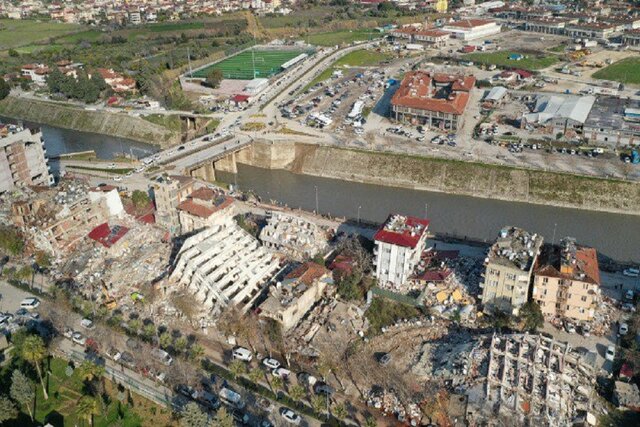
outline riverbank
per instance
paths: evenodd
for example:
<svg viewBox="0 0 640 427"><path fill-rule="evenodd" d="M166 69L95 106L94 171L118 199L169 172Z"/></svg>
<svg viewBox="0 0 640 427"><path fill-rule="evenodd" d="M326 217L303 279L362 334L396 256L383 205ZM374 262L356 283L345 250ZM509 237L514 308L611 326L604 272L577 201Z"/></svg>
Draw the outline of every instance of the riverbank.
<svg viewBox="0 0 640 427"><path fill-rule="evenodd" d="M181 138L180 133L138 117L131 116L125 113L114 113L103 111L91 111L71 106L62 105L58 103L48 102L10 96L0 102L0 115L13 119L37 123L60 128L106 135L151 144L161 148L165 148L180 142Z"/></svg>
<svg viewBox="0 0 640 427"><path fill-rule="evenodd" d="M237 162L268 169L280 169L306 175L370 184L460 195L489 199L520 202L593 211L640 215L640 184L632 182L496 165L408 155L376 152L300 143L290 143L263 141L256 141L252 147L237 155Z"/></svg>

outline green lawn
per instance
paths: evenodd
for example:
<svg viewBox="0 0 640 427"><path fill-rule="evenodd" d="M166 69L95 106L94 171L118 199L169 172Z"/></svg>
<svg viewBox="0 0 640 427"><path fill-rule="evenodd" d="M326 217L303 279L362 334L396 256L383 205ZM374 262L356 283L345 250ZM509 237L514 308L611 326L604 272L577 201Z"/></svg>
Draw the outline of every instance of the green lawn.
<svg viewBox="0 0 640 427"><path fill-rule="evenodd" d="M81 31L73 34L65 35L61 37L56 38L56 43L67 44L75 44L82 41L95 42L101 39L106 33L96 30L88 30L86 31Z"/></svg>
<svg viewBox="0 0 640 427"><path fill-rule="evenodd" d="M162 126L172 131L177 132L181 132L182 128L182 124L179 115L152 114L150 115L141 116L141 118L152 123Z"/></svg>
<svg viewBox="0 0 640 427"><path fill-rule="evenodd" d="M132 168L115 168L111 169L107 168L98 168L83 166L69 165L65 167L68 169L72 169L90 171L100 172L113 174L120 175L124 175L134 170Z"/></svg>
<svg viewBox="0 0 640 427"><path fill-rule="evenodd" d="M391 58L390 54L370 50L361 49L352 52L340 58L329 67L324 70L303 89L303 91L316 84L329 79L337 68L348 67L360 67L377 65L387 59Z"/></svg>
<svg viewBox="0 0 640 427"><path fill-rule="evenodd" d="M249 50L235 55L215 64L209 66L194 73L194 77L205 78L212 70L217 69L222 71L224 78L233 79L249 80L254 78L253 71L253 65L255 62L255 77L268 78L276 74L282 70L281 65L304 52L297 50L257 50L253 52Z"/></svg>
<svg viewBox="0 0 640 427"><path fill-rule="evenodd" d="M623 83L640 84L640 57L632 57L621 60L598 71L592 75L592 78L616 81Z"/></svg>
<svg viewBox="0 0 640 427"><path fill-rule="evenodd" d="M525 54L524 59L518 60L512 60L508 57L513 54L519 54L519 52L511 51L498 51L496 52L478 52L464 55L464 59L479 64L490 65L494 65L502 67L515 68L523 69L533 71L543 69L549 67L558 62L558 57L554 55L541 55Z"/></svg>
<svg viewBox="0 0 640 427"><path fill-rule="evenodd" d="M79 25L47 22L32 20L22 20L0 19L0 50L29 45L41 41L71 33L81 30L83 27Z"/></svg>
<svg viewBox="0 0 640 427"><path fill-rule="evenodd" d="M374 30L362 29L364 30L345 30L312 34L306 37L306 40L311 44L321 46L332 46L347 43L351 43L355 41L364 41L380 37L382 35Z"/></svg>

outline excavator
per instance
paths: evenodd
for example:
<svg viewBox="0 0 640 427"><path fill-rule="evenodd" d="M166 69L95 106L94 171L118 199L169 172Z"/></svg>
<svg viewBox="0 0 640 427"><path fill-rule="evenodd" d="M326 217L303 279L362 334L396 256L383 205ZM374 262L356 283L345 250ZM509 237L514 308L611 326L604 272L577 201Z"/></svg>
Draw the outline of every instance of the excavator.
<svg viewBox="0 0 640 427"><path fill-rule="evenodd" d="M116 308L117 304L115 300L109 293L106 285L104 281L101 281L101 286L103 298L102 304L109 310L112 310Z"/></svg>

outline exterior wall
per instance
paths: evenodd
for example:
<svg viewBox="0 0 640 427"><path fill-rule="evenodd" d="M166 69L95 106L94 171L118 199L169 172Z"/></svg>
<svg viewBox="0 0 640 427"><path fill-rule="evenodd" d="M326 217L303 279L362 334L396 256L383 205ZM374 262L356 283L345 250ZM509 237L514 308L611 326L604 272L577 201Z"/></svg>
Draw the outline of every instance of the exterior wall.
<svg viewBox="0 0 640 427"><path fill-rule="evenodd" d="M395 245L380 241L375 241L376 247L376 278L382 283L391 283L399 285L404 283L408 280L419 260L427 237L425 232L422 239L418 243L415 248L406 247Z"/></svg>
<svg viewBox="0 0 640 427"><path fill-rule="evenodd" d="M298 323L311 308L322 296L325 289L326 289L327 283L323 281L316 281L309 289L299 296L289 305L274 313L263 311L261 315L272 318L280 322L284 330L286 331L296 326ZM275 298L273 295L269 298Z"/></svg>
<svg viewBox="0 0 640 427"><path fill-rule="evenodd" d="M494 263L489 263L486 267L482 297L482 301L485 307L485 312L492 312L496 310L502 311L517 315L520 307L527 302L531 273L515 268Z"/></svg>
<svg viewBox="0 0 640 427"><path fill-rule="evenodd" d="M0 139L0 178L0 192L8 191L17 186L32 185L52 185L53 179L49 172L48 161L45 156L45 151L40 133L31 134L30 130L26 130L13 134Z"/></svg>
<svg viewBox="0 0 640 427"><path fill-rule="evenodd" d="M588 321L593 319L595 306L597 302L598 286L577 280L571 280L554 277L541 276L539 275L534 278L533 298L539 305L544 315L564 317L579 321Z"/></svg>
<svg viewBox="0 0 640 427"><path fill-rule="evenodd" d="M153 184L155 201L157 212L156 219L159 225L168 229L173 234L178 234L181 232L180 227L180 219L177 207L182 201L186 200L187 196L193 191L193 183L180 187L179 181L173 180L169 182L157 183Z"/></svg>
<svg viewBox="0 0 640 427"><path fill-rule="evenodd" d="M222 225L230 218L233 216L233 205L232 205L222 210L218 211L206 218L196 216L184 211L179 211L179 220L181 233L185 234L215 225Z"/></svg>
<svg viewBox="0 0 640 427"><path fill-rule="evenodd" d="M455 38L467 41L485 37L500 33L501 27L495 23L490 23L482 26L471 28L461 28L453 26L447 26L443 27L443 31L450 31Z"/></svg>
<svg viewBox="0 0 640 427"><path fill-rule="evenodd" d="M426 110L416 109L394 105L392 105L392 110L395 115L395 120L404 123L412 123L424 125L433 128L440 128L439 124L443 124L444 129L451 130L457 130L462 124L462 117L454 114Z"/></svg>

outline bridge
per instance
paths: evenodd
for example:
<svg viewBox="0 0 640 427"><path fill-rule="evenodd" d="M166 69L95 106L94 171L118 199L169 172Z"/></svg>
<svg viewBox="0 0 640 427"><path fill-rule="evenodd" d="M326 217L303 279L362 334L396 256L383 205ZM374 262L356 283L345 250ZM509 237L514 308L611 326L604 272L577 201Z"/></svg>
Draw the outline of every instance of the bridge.
<svg viewBox="0 0 640 427"><path fill-rule="evenodd" d="M161 154L161 158L158 162L159 164L173 167L175 172L212 182L216 180L215 171L222 170L226 172L237 173L236 154L252 145L253 139L244 135L229 135L212 140L207 140L207 137L201 137L184 144L176 149L167 150Z"/></svg>

